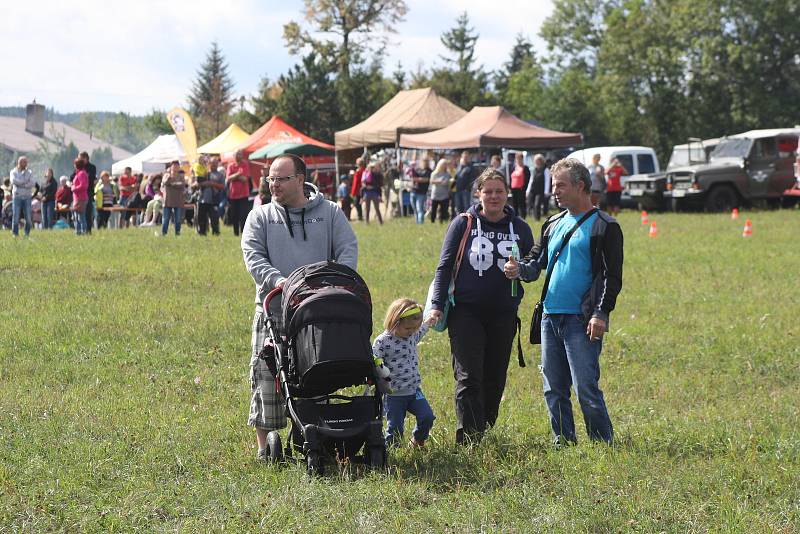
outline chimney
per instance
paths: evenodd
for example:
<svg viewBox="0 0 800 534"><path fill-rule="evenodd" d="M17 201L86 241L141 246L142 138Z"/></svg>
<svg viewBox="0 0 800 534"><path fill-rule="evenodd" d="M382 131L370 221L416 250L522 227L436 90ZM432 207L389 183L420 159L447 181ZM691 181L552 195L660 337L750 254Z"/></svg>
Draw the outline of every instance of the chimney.
<svg viewBox="0 0 800 534"><path fill-rule="evenodd" d="M45 110L45 106L36 103L35 98L33 103L26 105L26 131L30 133L41 137L44 136Z"/></svg>

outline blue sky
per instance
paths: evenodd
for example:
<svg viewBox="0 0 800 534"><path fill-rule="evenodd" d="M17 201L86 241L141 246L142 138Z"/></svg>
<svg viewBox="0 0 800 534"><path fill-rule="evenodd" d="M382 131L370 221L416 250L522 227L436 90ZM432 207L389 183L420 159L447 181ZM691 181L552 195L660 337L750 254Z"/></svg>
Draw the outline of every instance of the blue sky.
<svg viewBox="0 0 800 534"><path fill-rule="evenodd" d="M230 0L226 2L199 0L75 0L30 0L4 5L4 46L0 47L0 63L5 71L0 84L0 106L25 105L34 99L61 112L91 110L122 111L138 114L185 104L190 85L213 40L217 41L227 59L237 95L254 93L263 75L275 79L299 60L284 48L281 26L290 20L300 21L303 0ZM453 26L458 15L466 9L479 36L477 48L478 61L488 70L498 69L506 60L518 31L532 39L540 55L546 49L537 34L542 21L552 12L552 0L407 0L409 14L392 37L385 71L392 72L399 60L408 72L440 63L439 55L445 53L438 36Z"/></svg>

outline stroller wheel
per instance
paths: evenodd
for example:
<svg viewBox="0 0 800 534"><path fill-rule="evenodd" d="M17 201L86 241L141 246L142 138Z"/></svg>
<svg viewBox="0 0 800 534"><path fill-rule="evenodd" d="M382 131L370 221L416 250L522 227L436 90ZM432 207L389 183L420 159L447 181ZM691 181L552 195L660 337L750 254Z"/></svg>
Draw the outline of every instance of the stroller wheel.
<svg viewBox="0 0 800 534"><path fill-rule="evenodd" d="M386 450L385 446L381 445L382 446L373 446L369 448L368 458L368 462L370 466L373 470L377 470L385 468L386 464Z"/></svg>
<svg viewBox="0 0 800 534"><path fill-rule="evenodd" d="M277 463L283 459L283 453L280 434L276 431L272 431L268 433L267 438L268 449L269 455L269 459L271 463Z"/></svg>
<svg viewBox="0 0 800 534"><path fill-rule="evenodd" d="M307 471L308 475L312 477L321 476L324 474L322 460L319 453L315 451L309 451L306 456L307 462Z"/></svg>

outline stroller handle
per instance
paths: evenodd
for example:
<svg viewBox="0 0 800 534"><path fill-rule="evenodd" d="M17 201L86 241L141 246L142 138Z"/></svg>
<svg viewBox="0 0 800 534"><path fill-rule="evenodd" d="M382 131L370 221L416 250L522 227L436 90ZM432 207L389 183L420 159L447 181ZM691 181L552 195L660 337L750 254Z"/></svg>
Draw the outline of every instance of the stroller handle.
<svg viewBox="0 0 800 534"><path fill-rule="evenodd" d="M269 292L265 298L263 304L263 309L265 313L268 313L269 307L271 301L274 297L282 292L282 286L278 286Z"/></svg>

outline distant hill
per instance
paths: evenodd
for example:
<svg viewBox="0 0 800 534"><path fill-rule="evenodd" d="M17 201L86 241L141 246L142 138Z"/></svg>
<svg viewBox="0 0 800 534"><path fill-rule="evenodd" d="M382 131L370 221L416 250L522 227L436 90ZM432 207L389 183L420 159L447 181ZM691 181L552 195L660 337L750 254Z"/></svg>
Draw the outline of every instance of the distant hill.
<svg viewBox="0 0 800 534"><path fill-rule="evenodd" d="M138 152L149 144L159 133L172 133L162 111L154 110L150 115L142 116L135 116L120 112L86 112L60 113L51 108L46 108L46 120L62 122L79 130L133 153ZM26 117L26 107L19 106L0 107L0 116L17 117Z"/></svg>

